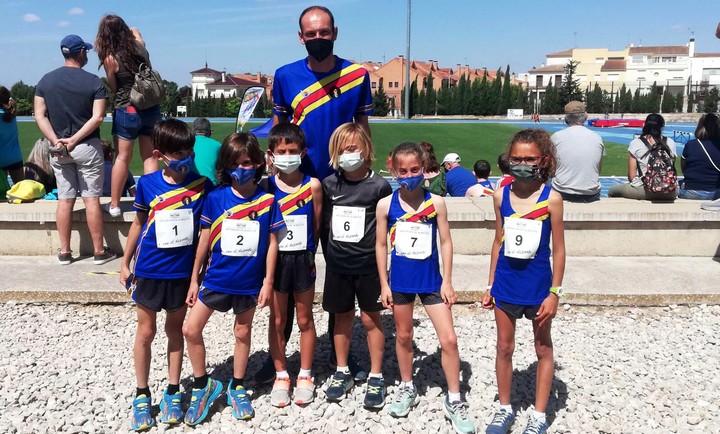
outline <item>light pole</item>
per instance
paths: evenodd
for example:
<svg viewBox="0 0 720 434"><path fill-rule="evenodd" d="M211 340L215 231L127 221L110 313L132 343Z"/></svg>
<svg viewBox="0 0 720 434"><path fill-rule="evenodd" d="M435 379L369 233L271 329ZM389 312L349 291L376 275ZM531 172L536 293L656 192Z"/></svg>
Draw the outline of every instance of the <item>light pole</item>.
<svg viewBox="0 0 720 434"><path fill-rule="evenodd" d="M407 0L407 36L406 43L405 86L405 103L404 118L410 120L410 49L411 27L411 0Z"/></svg>

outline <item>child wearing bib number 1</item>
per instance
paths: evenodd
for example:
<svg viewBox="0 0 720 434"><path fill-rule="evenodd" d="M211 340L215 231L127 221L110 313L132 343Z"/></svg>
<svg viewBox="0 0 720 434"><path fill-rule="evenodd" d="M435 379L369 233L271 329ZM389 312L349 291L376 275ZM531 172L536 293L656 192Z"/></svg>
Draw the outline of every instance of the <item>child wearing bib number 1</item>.
<svg viewBox="0 0 720 434"><path fill-rule="evenodd" d="M556 168L555 150L547 132L539 129L526 129L515 134L509 143L508 158L514 182L494 192L494 204L496 216L496 232L492 248L488 285L482 303L485 309L494 309L497 334L496 373L500 406L486 430L487 434L506 434L515 418L511 403L511 389L513 370L512 358L515 342L515 321L523 316L532 321L537 362L535 405L524 434L541 434L547 432L548 424L545 415L554 373L554 360L551 333L551 323L557 311L565 265L565 251L563 225L563 198L546 183ZM551 252L550 245L552 239L552 268L550 260Z"/></svg>
<svg viewBox="0 0 720 434"><path fill-rule="evenodd" d="M222 142L217 163L217 177L222 185L209 195L203 208L201 219L201 231L186 303L193 307L183 328L194 377L190 404L185 416L185 423L191 426L197 425L206 418L210 407L223 391L221 382L209 377L206 370L205 348L202 335L203 329L214 311L228 312L231 308L235 316L234 329L233 377L227 386L226 398L234 417L243 420L252 419L254 412L243 383L250 350L252 322L256 308L268 305L271 299L278 248L278 231L285 227L280 210L274 197L258 186L265 167L265 157L254 135L246 133L234 133ZM207 269L202 271L207 262Z"/></svg>
<svg viewBox="0 0 720 434"><path fill-rule="evenodd" d="M166 309L165 332L168 339L168 385L160 402L160 421L169 424L181 423L182 417L182 394L179 387L183 355L183 341L182 328L187 308L185 301L190 283L190 275L198 235L201 210L207 194L212 188L212 183L206 178L190 172L193 155L194 136L187 124L174 118L157 123L152 134L153 156L167 165L163 169L143 176L138 180L134 206L137 215L130 228L121 266L120 281L128 290L136 304L137 328L133 352L137 385L136 395L132 405L131 429L138 431L148 429L157 423L151 414L151 395L148 383L151 359L151 345L156 332L156 318L159 311ZM131 273L130 265L133 260L135 265Z"/></svg>
<svg viewBox="0 0 720 434"><path fill-rule="evenodd" d="M392 309L396 327L396 351L402 381L389 408L390 415L404 418L417 403L417 392L412 380L413 346L413 313L415 298L419 297L437 333L442 353L442 367L448 383L448 392L444 402L444 414L451 422L456 432L462 434L475 432L474 423L468 412L467 404L460 396L460 360L451 307L458 299L452 284L452 267L453 249L445 202L443 198L420 188L424 180L424 153L419 144L407 142L395 147L392 152L392 171L401 187L390 196L379 201L377 208L377 222L376 255L382 290L381 295L383 306ZM387 267L388 233L390 238L391 256L389 275ZM440 273L439 253L443 261L443 274ZM438 244L436 233L441 240Z"/></svg>

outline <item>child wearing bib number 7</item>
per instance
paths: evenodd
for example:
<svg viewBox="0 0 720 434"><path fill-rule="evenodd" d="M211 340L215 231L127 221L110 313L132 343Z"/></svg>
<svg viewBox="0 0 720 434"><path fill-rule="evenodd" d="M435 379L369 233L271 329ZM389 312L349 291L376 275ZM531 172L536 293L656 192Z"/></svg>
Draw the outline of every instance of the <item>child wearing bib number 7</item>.
<svg viewBox="0 0 720 434"><path fill-rule="evenodd" d="M506 434L515 418L511 403L511 389L513 370L512 358L515 342L515 322L524 316L532 322L537 363L535 405L524 434L541 434L547 432L548 424L545 415L554 373L554 360L551 333L551 323L557 311L565 265L565 254L562 197L547 184L556 167L554 148L548 133L539 129L526 129L515 134L509 143L508 158L514 182L494 192L494 204L496 216L496 232L492 248L488 285L482 303L485 309L494 309L497 334L496 373L500 406L486 430L487 434Z"/></svg>
<svg viewBox="0 0 720 434"><path fill-rule="evenodd" d="M388 413L395 417L405 417L417 403L417 392L412 380L413 346L413 313L415 298L419 297L437 333L442 352L442 367L448 383L448 392L444 402L444 412L457 433L475 433L474 423L468 412L467 404L460 396L460 361L451 308L458 298L452 284L452 267L453 249L445 202L443 198L420 188L424 180L424 153L419 144L407 142L395 147L392 152L392 172L396 177L401 187L390 196L380 200L377 207L377 222L376 255L382 290L382 302L385 307L392 309L396 327L396 351L402 381ZM391 256L389 275L387 267L388 233L390 238ZM440 273L439 253L443 260L443 274ZM438 244L436 233L441 240Z"/></svg>
<svg viewBox="0 0 720 434"><path fill-rule="evenodd" d="M226 398L234 417L243 420L252 419L254 412L243 383L250 350L252 321L257 307L263 308L271 300L278 249L278 231L285 227L280 210L273 195L266 192L257 185L264 171L264 155L254 135L246 133L234 133L222 142L217 163L217 176L222 185L209 195L203 208L201 219L201 231L186 303L193 307L183 328L194 377L190 404L185 416L185 423L191 426L197 425L205 419L212 404L222 393L223 387L220 381L210 378L207 373L205 352L202 331L214 311L228 312L231 308L235 316L233 331L235 338L232 380L227 385Z"/></svg>
<svg viewBox="0 0 720 434"><path fill-rule="evenodd" d="M156 424L151 414L151 395L148 383L151 359L151 345L156 332L156 318L159 311L166 309L165 332L168 339L168 385L160 402L160 421L169 424L181 423L182 416L181 393L179 387L183 355L183 343L182 327L187 308L185 301L190 283L190 274L198 235L201 210L207 194L212 188L210 181L189 171L193 155L194 134L184 122L170 118L156 124L152 134L153 156L165 163L166 168L143 176L138 180L134 206L137 215L130 228L121 267L120 281L128 290L136 304L137 328L133 352L137 385L136 395L132 405L131 428L137 431L147 429ZM130 266L133 260L135 265L132 273Z"/></svg>

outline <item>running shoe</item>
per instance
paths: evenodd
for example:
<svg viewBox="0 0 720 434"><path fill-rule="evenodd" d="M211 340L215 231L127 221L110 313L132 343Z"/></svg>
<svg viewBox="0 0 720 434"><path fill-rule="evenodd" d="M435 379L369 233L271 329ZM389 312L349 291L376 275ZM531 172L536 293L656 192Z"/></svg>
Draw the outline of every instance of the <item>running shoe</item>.
<svg viewBox="0 0 720 434"><path fill-rule="evenodd" d="M720 211L720 199L716 199L712 201L702 202L700 206L701 209L709 211Z"/></svg>
<svg viewBox="0 0 720 434"><path fill-rule="evenodd" d="M351 353L348 357L348 367L352 376L353 376L354 381L361 382L366 380L368 376L368 373L354 358ZM331 369L335 370L337 367L336 357L334 352L330 353L329 365Z"/></svg>
<svg viewBox="0 0 720 434"><path fill-rule="evenodd" d="M230 384L228 384L227 395L227 404L232 407L232 414L236 419L243 420L248 420L254 418L254 410L250 402L247 392L240 384L233 389L230 388Z"/></svg>
<svg viewBox="0 0 720 434"><path fill-rule="evenodd" d="M461 434L466 434L475 433L475 429L474 422L468 413L468 406L466 402L461 401L449 402L447 395L444 401L444 413L446 418L451 421L452 426L456 433Z"/></svg>
<svg viewBox="0 0 720 434"><path fill-rule="evenodd" d="M546 421L540 420L535 418L531 415L529 419L528 424L522 434L545 434L549 427Z"/></svg>
<svg viewBox="0 0 720 434"><path fill-rule="evenodd" d="M202 422L207 416L210 408L214 402L222 393L223 387L220 381L209 378L206 387L202 389L192 389L190 403L184 418L185 423L190 426L194 426Z"/></svg>
<svg viewBox="0 0 720 434"><path fill-rule="evenodd" d="M294 401L296 405L305 405L313 402L315 389L314 378L305 376L305 377L298 376L296 383L293 395Z"/></svg>
<svg viewBox="0 0 720 434"><path fill-rule="evenodd" d="M410 411L417 403L417 392L414 386L401 386L398 391L392 403L389 407L388 411L391 416L398 417L404 417L408 415Z"/></svg>
<svg viewBox="0 0 720 434"><path fill-rule="evenodd" d="M335 372L329 383L326 393L327 400L337 402L342 401L345 397L347 392L353 387L354 383L353 378L350 374L346 374L342 372Z"/></svg>
<svg viewBox="0 0 720 434"><path fill-rule="evenodd" d="M364 407L366 408L381 409L385 404L385 387L383 378L373 377L369 377L367 381L366 392L364 399Z"/></svg>
<svg viewBox="0 0 720 434"><path fill-rule="evenodd" d="M514 421L515 417L514 413L499 409L494 415L491 423L487 426L486 430L486 434L505 434L509 432L510 428Z"/></svg>
<svg viewBox="0 0 720 434"><path fill-rule="evenodd" d="M276 378L271 393L271 404L275 407L281 408L285 407L290 404L290 393L291 383L289 378Z"/></svg>
<svg viewBox="0 0 720 434"><path fill-rule="evenodd" d="M132 405L132 414L130 424L132 430L137 431L141 431L146 430L156 425L156 421L151 414L151 399L143 394L134 398Z"/></svg>
<svg viewBox="0 0 720 434"><path fill-rule="evenodd" d="M163 396L159 406L160 409L159 418L162 423L169 424L179 424L182 418L182 393L178 392L172 395L167 394L167 389L163 392Z"/></svg>
<svg viewBox="0 0 720 434"><path fill-rule="evenodd" d="M258 384L267 384L272 383L275 379L276 373L272 358L268 356L263 364L258 371L254 374L253 379Z"/></svg>

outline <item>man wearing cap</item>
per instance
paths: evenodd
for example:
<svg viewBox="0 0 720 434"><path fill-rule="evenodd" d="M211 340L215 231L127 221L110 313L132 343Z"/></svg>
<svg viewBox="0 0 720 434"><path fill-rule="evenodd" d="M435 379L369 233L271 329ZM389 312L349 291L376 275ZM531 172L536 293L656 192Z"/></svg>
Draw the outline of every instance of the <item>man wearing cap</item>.
<svg viewBox="0 0 720 434"><path fill-rule="evenodd" d="M34 100L35 119L40 130L51 143L51 163L57 182L59 199L56 211L56 221L60 243L59 263L65 266L73 261L70 240L72 225L72 213L76 198L79 194L84 201L87 223L94 250L94 264L101 265L116 257L103 244L103 218L99 201L102 191L104 175L104 161L99 128L104 119L107 96L105 86L100 78L82 69L88 62L88 51L93 47L76 35L68 35L61 42L61 51L64 58L64 65L42 77L36 88Z"/></svg>
<svg viewBox="0 0 720 434"><path fill-rule="evenodd" d="M216 175L216 165L221 145L220 142L210 137L212 133L210 121L207 118L202 117L194 119L193 128L195 136L194 151L195 156L191 170L199 175L207 177L214 185L218 185L218 181Z"/></svg>
<svg viewBox="0 0 720 434"><path fill-rule="evenodd" d="M556 174L552 181L552 186L566 201L586 203L599 200L601 187L599 179L604 151L604 146L601 136L585 127L587 116L585 103L577 101L571 101L565 107L565 122L568 127L553 134L551 139L555 147L557 162Z"/></svg>
<svg viewBox="0 0 720 434"><path fill-rule="evenodd" d="M467 190L477 183L475 175L469 170L464 168L460 165L461 159L457 153L449 153L443 158L442 165L446 171L447 195L453 197L465 197Z"/></svg>

